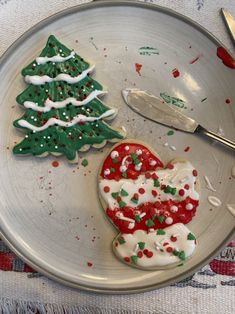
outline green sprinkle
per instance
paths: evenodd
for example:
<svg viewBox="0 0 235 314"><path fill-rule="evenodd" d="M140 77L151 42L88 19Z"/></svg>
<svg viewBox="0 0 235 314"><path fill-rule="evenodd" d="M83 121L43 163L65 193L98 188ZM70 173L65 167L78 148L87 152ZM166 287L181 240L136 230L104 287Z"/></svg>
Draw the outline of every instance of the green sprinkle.
<svg viewBox="0 0 235 314"><path fill-rule="evenodd" d="M175 249L173 251L173 255L178 256L179 255L179 251Z"/></svg>
<svg viewBox="0 0 235 314"><path fill-rule="evenodd" d="M163 223L165 219L165 217L163 216L157 216L158 221L161 223Z"/></svg>
<svg viewBox="0 0 235 314"><path fill-rule="evenodd" d="M174 134L174 132L175 131L171 130L169 131L168 131L167 135L170 136Z"/></svg>
<svg viewBox="0 0 235 314"><path fill-rule="evenodd" d="M111 174L112 173L116 172L115 171L115 170L112 166L110 169Z"/></svg>
<svg viewBox="0 0 235 314"><path fill-rule="evenodd" d="M119 203L119 207L122 208L126 206L126 203L124 201L120 201Z"/></svg>
<svg viewBox="0 0 235 314"><path fill-rule="evenodd" d="M167 185L164 190L165 193L171 193L172 189L169 185Z"/></svg>
<svg viewBox="0 0 235 314"><path fill-rule="evenodd" d="M177 194L176 193L176 188L171 188L171 192L169 192L173 195Z"/></svg>
<svg viewBox="0 0 235 314"><path fill-rule="evenodd" d="M113 163L115 163L115 164L119 162L120 161L116 158L112 159Z"/></svg>
<svg viewBox="0 0 235 314"><path fill-rule="evenodd" d="M140 250L144 250L145 246L145 242L138 242L138 243Z"/></svg>
<svg viewBox="0 0 235 314"><path fill-rule="evenodd" d="M138 155L134 153L133 154L132 152L131 157L133 160L138 159Z"/></svg>
<svg viewBox="0 0 235 314"><path fill-rule="evenodd" d="M115 199L117 199L117 198L119 194L118 192L115 192L111 193L112 197Z"/></svg>
<svg viewBox="0 0 235 314"><path fill-rule="evenodd" d="M160 187L160 184L158 179L154 179L154 187Z"/></svg>
<svg viewBox="0 0 235 314"><path fill-rule="evenodd" d="M208 99L207 98L207 97L204 98L200 101L203 102Z"/></svg>
<svg viewBox="0 0 235 314"><path fill-rule="evenodd" d="M81 163L82 165L82 166L86 167L88 164L88 160L87 159L83 159Z"/></svg>
<svg viewBox="0 0 235 314"><path fill-rule="evenodd" d="M186 259L185 252L184 251L180 251L178 256L180 259L180 260L184 261Z"/></svg>
<svg viewBox="0 0 235 314"><path fill-rule="evenodd" d="M188 240L196 240L196 237L191 233L189 233L187 237Z"/></svg>
<svg viewBox="0 0 235 314"><path fill-rule="evenodd" d="M123 189L122 188L120 193L122 194L120 195L124 197L130 195Z"/></svg>
<svg viewBox="0 0 235 314"><path fill-rule="evenodd" d="M164 235L167 233L162 229L158 229L156 234L159 235Z"/></svg>
<svg viewBox="0 0 235 314"><path fill-rule="evenodd" d="M127 178L127 173L125 171L123 174L122 172L122 177Z"/></svg>
<svg viewBox="0 0 235 314"><path fill-rule="evenodd" d="M149 227L153 227L155 225L153 220L149 219L147 222L147 226Z"/></svg>
<svg viewBox="0 0 235 314"><path fill-rule="evenodd" d="M162 252L164 252L164 250L162 249L159 250Z"/></svg>
<svg viewBox="0 0 235 314"><path fill-rule="evenodd" d="M180 267L184 265L184 264L185 263L182 263L176 266Z"/></svg>
<svg viewBox="0 0 235 314"><path fill-rule="evenodd" d="M136 222L141 222L141 217L139 215L135 215L135 218Z"/></svg>
<svg viewBox="0 0 235 314"><path fill-rule="evenodd" d="M133 160L135 165L137 165L141 162L140 161L138 158Z"/></svg>
<svg viewBox="0 0 235 314"><path fill-rule="evenodd" d="M131 201L136 204L138 204L138 199L135 199L134 197L130 199L132 200Z"/></svg>
<svg viewBox="0 0 235 314"><path fill-rule="evenodd" d="M123 244L126 243L125 239L122 237L120 237L116 240L118 240L119 244Z"/></svg>
<svg viewBox="0 0 235 314"><path fill-rule="evenodd" d="M137 263L138 257L136 255L132 255L131 258L132 263L135 264Z"/></svg>

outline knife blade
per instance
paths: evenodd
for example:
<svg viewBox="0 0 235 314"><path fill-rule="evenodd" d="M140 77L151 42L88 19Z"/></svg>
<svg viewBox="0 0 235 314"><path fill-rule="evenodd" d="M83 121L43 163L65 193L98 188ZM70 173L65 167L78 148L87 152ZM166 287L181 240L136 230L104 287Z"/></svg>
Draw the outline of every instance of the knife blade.
<svg viewBox="0 0 235 314"><path fill-rule="evenodd" d="M161 99L145 91L138 89L134 88L128 88L121 91L125 101L128 106L134 111L144 117L155 122L183 131L191 133L199 133L218 141L225 145L229 146L231 148L235 149L235 143L206 129L193 119L183 114L178 110L169 105Z"/></svg>
<svg viewBox="0 0 235 314"><path fill-rule="evenodd" d="M231 14L230 15L229 11L225 10L226 9L221 8L221 12L224 19L226 25L232 38L234 43L235 43L235 20Z"/></svg>

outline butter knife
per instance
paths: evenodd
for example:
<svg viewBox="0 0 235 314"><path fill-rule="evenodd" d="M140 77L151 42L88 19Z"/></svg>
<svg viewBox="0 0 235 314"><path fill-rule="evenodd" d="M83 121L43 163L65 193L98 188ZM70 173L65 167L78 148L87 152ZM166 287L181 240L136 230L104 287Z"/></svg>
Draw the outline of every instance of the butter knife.
<svg viewBox="0 0 235 314"><path fill-rule="evenodd" d="M144 117L155 122L180 130L191 133L196 133L204 135L225 145L235 150L235 143L206 129L193 119L183 114L159 98L145 91L138 89L126 89L121 92L126 103L131 109L139 114Z"/></svg>
<svg viewBox="0 0 235 314"><path fill-rule="evenodd" d="M223 17L226 25L228 29L232 39L235 44L235 20L231 14L226 10L222 8L221 11Z"/></svg>

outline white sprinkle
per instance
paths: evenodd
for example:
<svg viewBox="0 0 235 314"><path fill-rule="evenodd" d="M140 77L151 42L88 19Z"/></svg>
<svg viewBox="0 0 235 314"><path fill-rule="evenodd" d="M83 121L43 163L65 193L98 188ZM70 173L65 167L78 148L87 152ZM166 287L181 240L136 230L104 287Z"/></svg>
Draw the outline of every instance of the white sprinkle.
<svg viewBox="0 0 235 314"><path fill-rule="evenodd" d="M169 145L167 142L163 144L163 146L168 147Z"/></svg>
<svg viewBox="0 0 235 314"><path fill-rule="evenodd" d="M36 131L34 130L31 132L36 133Z"/></svg>
<svg viewBox="0 0 235 314"><path fill-rule="evenodd" d="M73 134L70 132L67 134L71 136Z"/></svg>
<svg viewBox="0 0 235 314"><path fill-rule="evenodd" d="M25 135L25 138L28 138L28 135Z"/></svg>
<svg viewBox="0 0 235 314"><path fill-rule="evenodd" d="M140 215L140 211L139 210L135 210L134 213L136 215Z"/></svg>
<svg viewBox="0 0 235 314"><path fill-rule="evenodd" d="M129 150L129 146L125 146L124 148L127 152Z"/></svg>
<svg viewBox="0 0 235 314"><path fill-rule="evenodd" d="M135 169L136 171L140 171L142 166L142 162L141 162L137 165L135 165Z"/></svg>
<svg viewBox="0 0 235 314"><path fill-rule="evenodd" d="M69 119L69 116L64 117L67 119Z"/></svg>
<svg viewBox="0 0 235 314"><path fill-rule="evenodd" d="M186 210L191 211L193 208L193 204L189 203L186 205Z"/></svg>
<svg viewBox="0 0 235 314"><path fill-rule="evenodd" d="M67 72L67 69L64 69L64 72Z"/></svg>
<svg viewBox="0 0 235 314"><path fill-rule="evenodd" d="M139 245L137 243L133 251L136 252L139 250Z"/></svg>
<svg viewBox="0 0 235 314"><path fill-rule="evenodd" d="M235 217L235 204L227 204L226 206L227 208L234 217Z"/></svg>
<svg viewBox="0 0 235 314"><path fill-rule="evenodd" d="M173 223L173 218L171 217L167 217L165 221L165 223L169 225Z"/></svg>
<svg viewBox="0 0 235 314"><path fill-rule="evenodd" d="M208 177L206 176L204 176L204 177L206 184L207 189L212 190L210 191L216 192L216 190L212 185Z"/></svg>
<svg viewBox="0 0 235 314"><path fill-rule="evenodd" d="M214 196L208 196L208 200L210 204L216 207L222 206L221 205L222 203L219 198L218 198Z"/></svg>
<svg viewBox="0 0 235 314"><path fill-rule="evenodd" d="M99 127L98 123L97 125L96 123L95 127Z"/></svg>
<svg viewBox="0 0 235 314"><path fill-rule="evenodd" d="M61 113L65 116L66 114L66 112Z"/></svg>
<svg viewBox="0 0 235 314"><path fill-rule="evenodd" d="M149 228L148 231L150 233L152 233L156 230L153 228Z"/></svg>
<svg viewBox="0 0 235 314"><path fill-rule="evenodd" d="M35 62L34 64L33 62L33 66L36 66Z"/></svg>
<svg viewBox="0 0 235 314"><path fill-rule="evenodd" d="M40 147L43 147L43 144L40 144Z"/></svg>
<svg viewBox="0 0 235 314"><path fill-rule="evenodd" d="M22 148L20 148L19 151L22 151Z"/></svg>
<svg viewBox="0 0 235 314"><path fill-rule="evenodd" d="M138 156L142 154L142 150L141 149L137 149L136 152L136 153Z"/></svg>
<svg viewBox="0 0 235 314"><path fill-rule="evenodd" d="M115 151L112 151L110 155L112 159L114 159L118 157L119 157L119 153L118 152L114 150Z"/></svg>
<svg viewBox="0 0 235 314"><path fill-rule="evenodd" d="M174 151L176 151L176 147L174 146L170 146L170 149Z"/></svg>
<svg viewBox="0 0 235 314"><path fill-rule="evenodd" d="M59 49L59 52L62 52L62 49Z"/></svg>
<svg viewBox="0 0 235 314"><path fill-rule="evenodd" d="M127 169L128 168L124 165L122 165L122 167L121 165L119 169L120 171L120 172L124 173Z"/></svg>
<svg viewBox="0 0 235 314"><path fill-rule="evenodd" d="M55 146L55 149L58 149L58 146Z"/></svg>
<svg viewBox="0 0 235 314"><path fill-rule="evenodd" d="M172 205L174 206L171 206L170 211L174 213L177 212L178 212L178 207L176 205Z"/></svg>
<svg viewBox="0 0 235 314"><path fill-rule="evenodd" d="M43 136L44 139L46 139L46 136Z"/></svg>
<svg viewBox="0 0 235 314"><path fill-rule="evenodd" d="M146 214L146 212L142 212L139 216L141 218L143 218Z"/></svg>
<svg viewBox="0 0 235 314"><path fill-rule="evenodd" d="M50 139L50 136L47 136L48 139Z"/></svg>
<svg viewBox="0 0 235 314"><path fill-rule="evenodd" d="M106 176L110 174L111 173L110 169L105 169L104 172L105 177Z"/></svg>
<svg viewBox="0 0 235 314"><path fill-rule="evenodd" d="M53 65L55 65L55 62L52 62Z"/></svg>
<svg viewBox="0 0 235 314"><path fill-rule="evenodd" d="M155 166L157 162L155 160L151 159L149 162L150 166Z"/></svg>
<svg viewBox="0 0 235 314"><path fill-rule="evenodd" d="M63 92L59 92L59 94L63 94Z"/></svg>
<svg viewBox="0 0 235 314"><path fill-rule="evenodd" d="M46 88L45 92L48 93L48 90Z"/></svg>
<svg viewBox="0 0 235 314"><path fill-rule="evenodd" d="M232 177L235 178L235 166L233 166L231 172Z"/></svg>
<svg viewBox="0 0 235 314"><path fill-rule="evenodd" d="M128 226L128 229L133 229L135 226L135 222L130 222Z"/></svg>
<svg viewBox="0 0 235 314"><path fill-rule="evenodd" d="M34 119L34 116L31 116L31 119Z"/></svg>
<svg viewBox="0 0 235 314"><path fill-rule="evenodd" d="M35 123L37 120L37 118L34 118Z"/></svg>
<svg viewBox="0 0 235 314"><path fill-rule="evenodd" d="M79 136L80 141L82 138L82 136Z"/></svg>

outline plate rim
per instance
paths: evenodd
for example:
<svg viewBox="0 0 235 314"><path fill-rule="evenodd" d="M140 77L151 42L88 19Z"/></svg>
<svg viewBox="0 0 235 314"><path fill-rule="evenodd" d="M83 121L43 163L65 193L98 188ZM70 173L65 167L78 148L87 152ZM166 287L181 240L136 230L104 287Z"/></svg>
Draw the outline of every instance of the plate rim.
<svg viewBox="0 0 235 314"><path fill-rule="evenodd" d="M11 54L31 36L42 28L59 19L68 15L87 10L100 7L123 6L127 6L145 8L172 16L192 26L193 28L198 30L210 40L218 46L222 46L228 50L222 42L218 39L209 31L198 23L188 17L169 8L151 3L141 2L137 0L122 0L118 1L112 0L92 0L94 1L73 6L58 12L40 21L25 32L10 45L0 57L0 70L11 55ZM40 273L51 279L70 287L96 293L117 294L119 295L124 294L130 294L150 291L156 289L171 285L172 284L184 279L193 274L207 264L212 259L214 258L223 247L232 240L235 232L235 226L228 235L212 253L192 268L181 273L172 279L167 279L159 284L157 283L136 288L112 288L96 287L67 280L60 276L56 275L44 268L39 266L33 261L28 258L20 249L15 247L13 243L8 239L6 234L2 231L0 225L0 237L12 251L22 259L22 260Z"/></svg>

